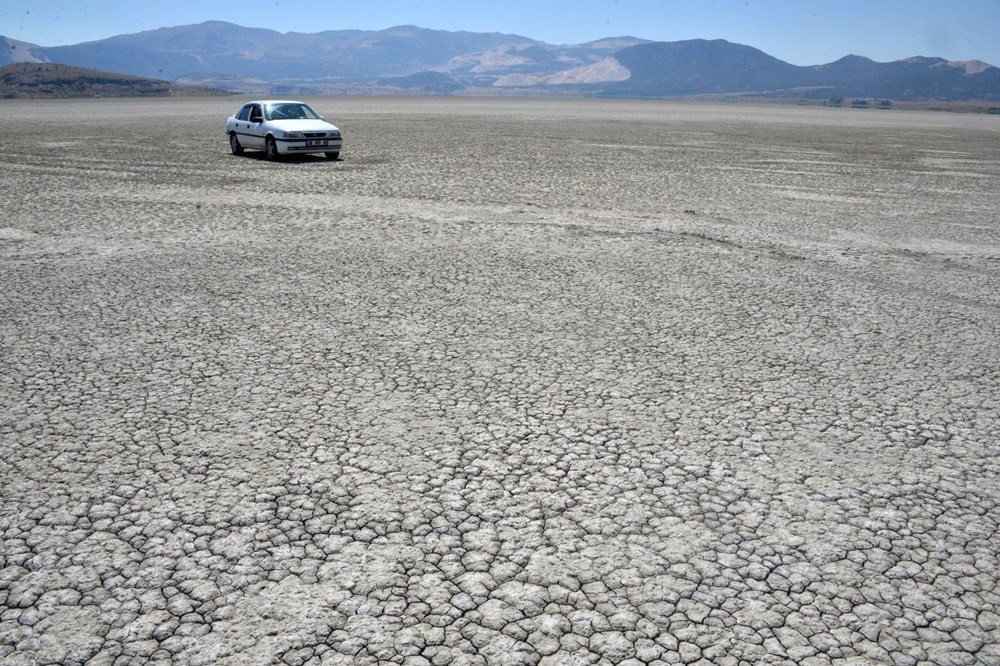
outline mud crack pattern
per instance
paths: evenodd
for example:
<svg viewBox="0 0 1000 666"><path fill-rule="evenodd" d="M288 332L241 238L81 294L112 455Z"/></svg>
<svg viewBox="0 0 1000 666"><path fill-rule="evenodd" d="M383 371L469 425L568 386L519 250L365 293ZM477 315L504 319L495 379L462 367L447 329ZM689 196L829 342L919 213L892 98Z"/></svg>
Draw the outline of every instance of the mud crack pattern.
<svg viewBox="0 0 1000 666"><path fill-rule="evenodd" d="M999 573L1000 129L990 119L918 113L534 100L315 100L345 131L344 159L275 163L228 155L221 125L235 103L220 100L1 102L0 354L0 661L6 664L1000 664Z"/></svg>

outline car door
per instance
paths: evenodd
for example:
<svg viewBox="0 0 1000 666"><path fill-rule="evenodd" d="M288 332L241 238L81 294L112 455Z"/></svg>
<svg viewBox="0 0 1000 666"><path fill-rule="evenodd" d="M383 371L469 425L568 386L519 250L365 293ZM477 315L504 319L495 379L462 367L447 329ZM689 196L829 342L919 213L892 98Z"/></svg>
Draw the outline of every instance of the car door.
<svg viewBox="0 0 1000 666"><path fill-rule="evenodd" d="M245 104L227 123L227 130L236 134L241 146L246 147L251 144L248 140L249 128L249 118L252 104Z"/></svg>
<svg viewBox="0 0 1000 666"><path fill-rule="evenodd" d="M245 131L247 140L245 144L247 148L263 149L265 133L263 110L261 104L251 104L250 112Z"/></svg>

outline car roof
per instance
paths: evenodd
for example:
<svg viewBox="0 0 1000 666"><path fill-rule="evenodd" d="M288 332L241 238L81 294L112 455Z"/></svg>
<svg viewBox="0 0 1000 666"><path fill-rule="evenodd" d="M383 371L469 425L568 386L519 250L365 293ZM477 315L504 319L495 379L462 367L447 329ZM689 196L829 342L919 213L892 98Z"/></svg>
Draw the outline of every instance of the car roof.
<svg viewBox="0 0 1000 666"><path fill-rule="evenodd" d="M277 104L281 103L296 104L303 104L305 103L297 100L266 99L264 100L253 100L244 104Z"/></svg>

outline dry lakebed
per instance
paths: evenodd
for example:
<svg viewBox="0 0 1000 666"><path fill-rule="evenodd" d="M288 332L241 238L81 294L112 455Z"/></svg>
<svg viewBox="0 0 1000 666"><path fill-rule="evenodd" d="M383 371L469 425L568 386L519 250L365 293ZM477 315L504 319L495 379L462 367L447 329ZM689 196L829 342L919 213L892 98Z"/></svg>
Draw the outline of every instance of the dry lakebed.
<svg viewBox="0 0 1000 666"><path fill-rule="evenodd" d="M1000 118L984 115L672 102L528 99L328 98L307 100L345 132L343 156L267 162L260 154L231 155L222 129L241 99L0 101L0 662L7 664L857 664L1000 664Z"/></svg>

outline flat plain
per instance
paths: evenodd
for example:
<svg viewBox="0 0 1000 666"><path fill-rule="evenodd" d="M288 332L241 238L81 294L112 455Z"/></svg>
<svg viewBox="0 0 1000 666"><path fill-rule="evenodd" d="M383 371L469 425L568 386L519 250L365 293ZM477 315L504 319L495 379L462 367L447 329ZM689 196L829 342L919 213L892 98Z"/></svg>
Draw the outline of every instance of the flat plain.
<svg viewBox="0 0 1000 666"><path fill-rule="evenodd" d="M0 101L0 659L4 664L998 664L1000 653L1000 118L940 113L660 102L578 100L329 98L309 100L346 135L342 160L271 161L228 154L223 122L242 102L233 99Z"/></svg>

